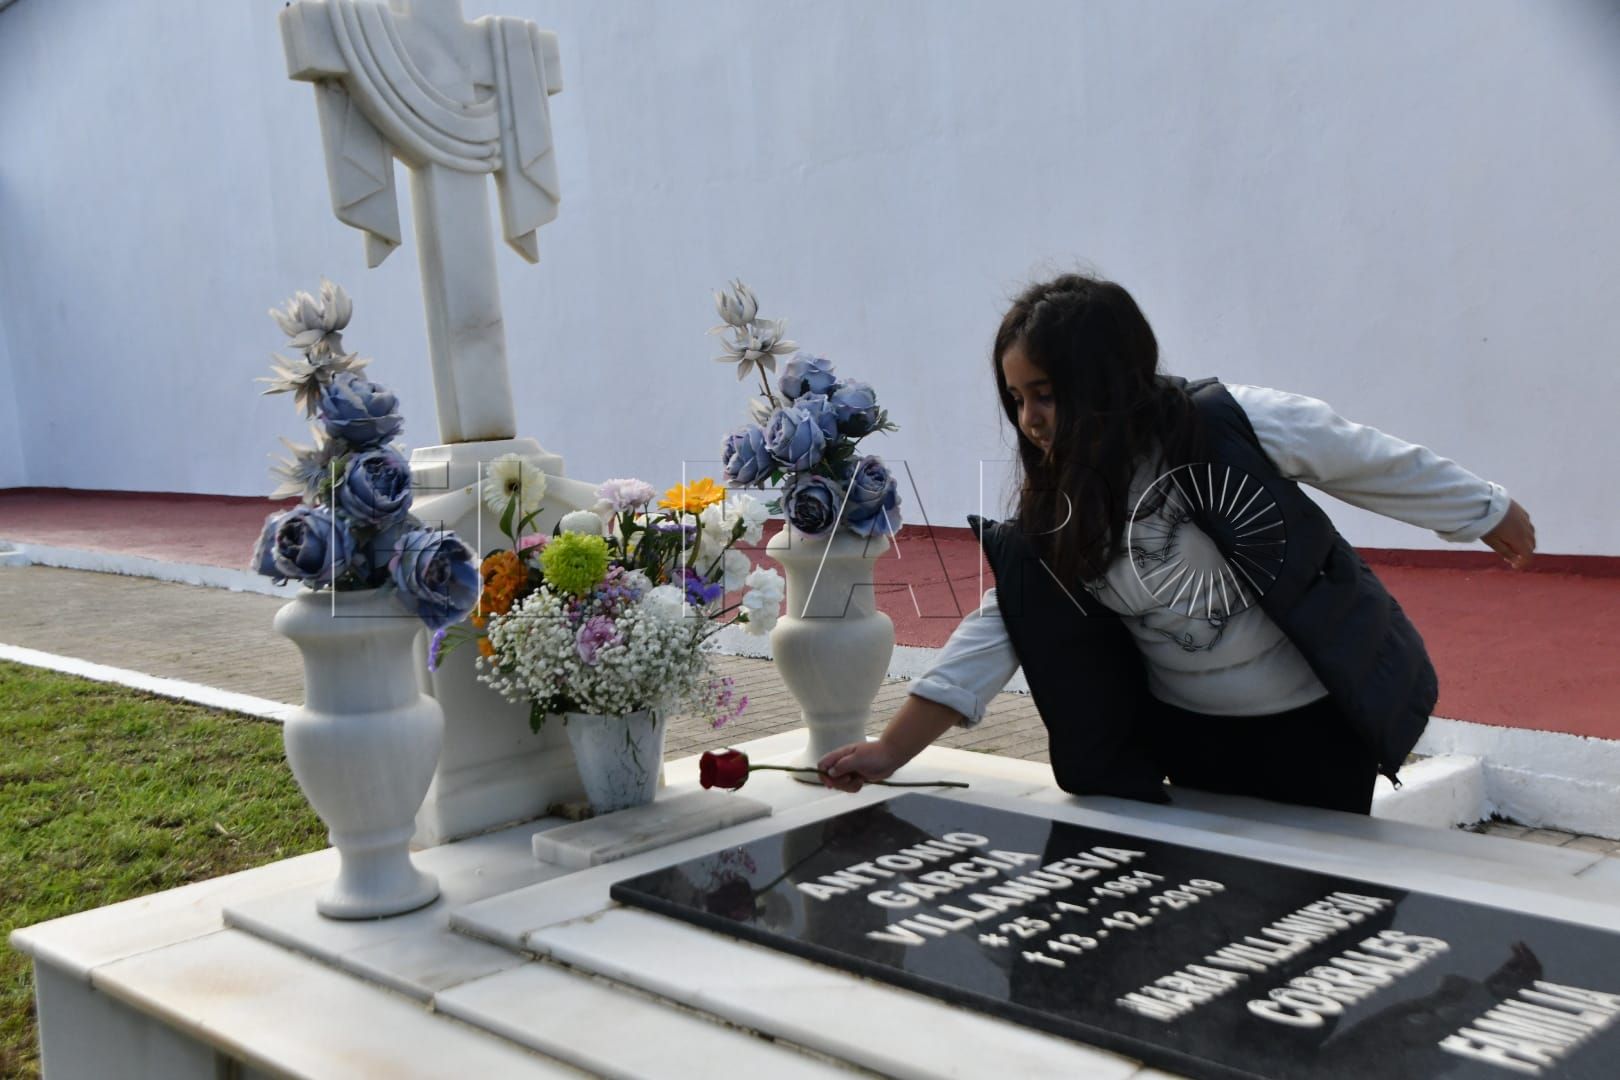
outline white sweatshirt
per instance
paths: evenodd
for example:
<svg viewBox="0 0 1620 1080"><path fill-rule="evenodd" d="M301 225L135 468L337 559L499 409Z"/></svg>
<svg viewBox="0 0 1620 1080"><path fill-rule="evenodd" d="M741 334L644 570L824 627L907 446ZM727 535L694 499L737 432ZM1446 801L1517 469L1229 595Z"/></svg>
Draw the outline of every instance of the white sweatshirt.
<svg viewBox="0 0 1620 1080"><path fill-rule="evenodd" d="M1265 452L1284 478L1311 485L1353 505L1433 531L1447 541L1476 541L1502 521L1510 502L1506 491L1427 449L1342 418L1321 400L1254 386L1226 386L1244 410ZM1300 653L1259 605L1249 605L1221 620L1190 618L1167 607L1145 584L1128 556L1119 557L1101 580L1084 585L1093 598L1123 617L1146 662L1150 693L1160 701L1191 711L1224 716L1257 716L1284 712L1323 697L1327 693ZM953 633L933 666L909 691L961 713L970 727L1019 667L991 588ZM1213 551L1213 544L1194 524L1182 524L1179 542ZM1157 475L1145 466L1132 484L1131 505Z"/></svg>

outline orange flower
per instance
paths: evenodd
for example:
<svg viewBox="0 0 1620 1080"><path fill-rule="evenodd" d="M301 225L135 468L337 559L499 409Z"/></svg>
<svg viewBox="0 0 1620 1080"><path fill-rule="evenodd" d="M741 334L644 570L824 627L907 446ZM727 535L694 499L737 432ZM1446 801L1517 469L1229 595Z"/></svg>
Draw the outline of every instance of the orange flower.
<svg viewBox="0 0 1620 1080"><path fill-rule="evenodd" d="M480 637L478 640L478 648L480 653L483 657L490 658L495 656L495 648L488 637Z"/></svg>
<svg viewBox="0 0 1620 1080"><path fill-rule="evenodd" d="M484 619L491 615L503 615L509 612L519 590L527 580L527 571L518 555L511 551L498 551L485 558L480 568L484 586L476 614L472 618L473 624L482 630Z"/></svg>
<svg viewBox="0 0 1620 1080"><path fill-rule="evenodd" d="M676 485L668 490L658 504L660 508L696 514L711 505L723 501L725 494L725 488L716 486L711 478L705 478L683 485Z"/></svg>

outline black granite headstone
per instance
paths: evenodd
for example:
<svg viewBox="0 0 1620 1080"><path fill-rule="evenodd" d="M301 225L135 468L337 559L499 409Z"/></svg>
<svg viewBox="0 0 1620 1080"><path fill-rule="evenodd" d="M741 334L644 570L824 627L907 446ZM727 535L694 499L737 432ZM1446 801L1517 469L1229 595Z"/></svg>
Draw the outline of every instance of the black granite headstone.
<svg viewBox="0 0 1620 1080"><path fill-rule="evenodd" d="M615 899L1197 1077L1396 1078L1533 1076L1611 1080L1620 1076L1620 935L1576 924L920 794L911 794L618 883Z"/></svg>

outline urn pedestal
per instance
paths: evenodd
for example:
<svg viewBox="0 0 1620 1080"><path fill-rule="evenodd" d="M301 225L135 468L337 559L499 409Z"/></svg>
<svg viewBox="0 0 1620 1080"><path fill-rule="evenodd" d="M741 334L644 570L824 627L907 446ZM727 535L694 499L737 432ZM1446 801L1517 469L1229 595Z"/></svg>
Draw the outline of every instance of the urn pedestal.
<svg viewBox="0 0 1620 1080"><path fill-rule="evenodd" d="M807 537L788 525L769 541L765 552L782 566L786 583L784 613L771 633L772 651L779 674L800 708L809 738L805 749L791 764L812 767L830 750L865 739L873 699L888 669L895 641L892 620L876 608L873 578L874 562L888 551L891 542L883 535L868 540L843 531L820 537ZM811 775L794 777L810 783L820 782Z"/></svg>

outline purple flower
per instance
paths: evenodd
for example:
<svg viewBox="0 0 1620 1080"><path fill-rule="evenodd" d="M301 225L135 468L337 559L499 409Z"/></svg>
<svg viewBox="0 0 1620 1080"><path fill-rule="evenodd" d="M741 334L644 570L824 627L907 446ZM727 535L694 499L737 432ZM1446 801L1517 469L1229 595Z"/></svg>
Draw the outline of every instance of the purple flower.
<svg viewBox="0 0 1620 1080"><path fill-rule="evenodd" d="M597 663L599 650L619 642L620 638L614 623L606 615L595 615L586 621L576 635L576 651L584 663L593 666Z"/></svg>
<svg viewBox="0 0 1620 1080"><path fill-rule="evenodd" d="M826 395L815 393L806 393L798 398L793 404L809 413L821 429L825 440L830 443L837 438L839 431L837 416Z"/></svg>
<svg viewBox="0 0 1620 1080"><path fill-rule="evenodd" d="M776 465L766 446L764 430L760 426L750 424L733 432L725 437L722 453L723 475L728 484L742 487L751 486L764 481Z"/></svg>
<svg viewBox="0 0 1620 1080"><path fill-rule="evenodd" d="M896 480L878 457L869 456L861 459L855 468L849 483L846 523L851 532L869 538L874 535L893 534L901 525Z"/></svg>
<svg viewBox="0 0 1620 1080"><path fill-rule="evenodd" d="M700 608L709 604L723 596L725 589L723 581L708 582L697 572L689 567L685 571L684 589L687 602Z"/></svg>
<svg viewBox="0 0 1620 1080"><path fill-rule="evenodd" d="M420 617L430 630L435 631L460 621L474 608L480 592L478 561L472 550L453 533L431 528L419 528L404 534L391 563L392 577L402 601Z"/></svg>
<svg viewBox="0 0 1620 1080"><path fill-rule="evenodd" d="M869 433L876 427L879 417L875 391L867 383L851 380L840 384L830 396L830 403L837 420L839 430L844 434L855 437L859 437Z"/></svg>
<svg viewBox="0 0 1620 1080"><path fill-rule="evenodd" d="M437 670L442 646L450 628L446 626L440 628L434 632L431 638L428 651L427 668L429 672L437 672Z"/></svg>
<svg viewBox="0 0 1620 1080"><path fill-rule="evenodd" d="M790 477L782 486L781 504L789 523L803 534L809 536L819 536L829 531L836 525L844 494L835 482L823 476L802 472Z"/></svg>
<svg viewBox="0 0 1620 1080"><path fill-rule="evenodd" d="M397 400L394 394L383 387L351 372L344 372L335 376L322 392L318 405L318 411L327 435L342 439L358 449L371 448L397 436L403 428L403 419L397 412Z"/></svg>
<svg viewBox="0 0 1620 1080"><path fill-rule="evenodd" d="M809 469L819 462L824 452L826 440L825 433L816 419L808 410L791 405L775 409L768 423L764 435L766 447L775 460L790 469L799 470Z"/></svg>
<svg viewBox="0 0 1620 1080"><path fill-rule="evenodd" d="M336 506L353 524L378 529L385 529L403 518L408 512L412 499L410 468L405 458L391 447L378 447L352 456L335 494Z"/></svg>
<svg viewBox="0 0 1620 1080"><path fill-rule="evenodd" d="M284 513L270 515L254 552L254 570L281 583L294 578L313 588L329 587L349 569L355 553L354 541L346 525L326 508L300 505Z"/></svg>
<svg viewBox="0 0 1620 1080"><path fill-rule="evenodd" d="M832 366L823 358L801 353L786 363L777 383L781 393L791 401L807 393L828 394L837 383Z"/></svg>

